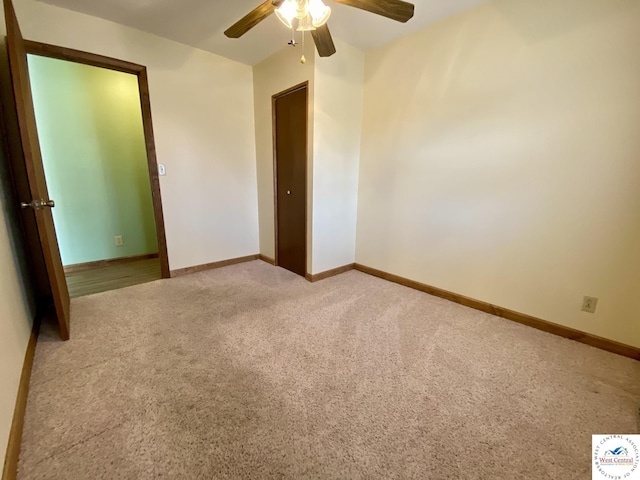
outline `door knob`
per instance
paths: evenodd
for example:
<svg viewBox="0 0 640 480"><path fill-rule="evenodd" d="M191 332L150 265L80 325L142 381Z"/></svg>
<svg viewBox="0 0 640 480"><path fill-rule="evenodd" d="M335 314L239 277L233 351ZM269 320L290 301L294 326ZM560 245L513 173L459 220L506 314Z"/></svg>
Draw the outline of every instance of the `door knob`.
<svg viewBox="0 0 640 480"><path fill-rule="evenodd" d="M44 207L54 208L55 206L55 202L54 200L50 200L46 201L41 199L37 199L28 203L26 202L21 202L21 204L20 204L22 208L32 208L36 210L40 209Z"/></svg>
<svg viewBox="0 0 640 480"><path fill-rule="evenodd" d="M291 191L289 190L287 190L287 195L291 195Z"/></svg>

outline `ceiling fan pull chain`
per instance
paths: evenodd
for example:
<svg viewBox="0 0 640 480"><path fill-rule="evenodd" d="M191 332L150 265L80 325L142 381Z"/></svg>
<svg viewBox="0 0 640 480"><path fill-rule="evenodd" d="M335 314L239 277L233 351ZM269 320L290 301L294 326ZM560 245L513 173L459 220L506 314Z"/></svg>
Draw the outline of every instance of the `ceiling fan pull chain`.
<svg viewBox="0 0 640 480"><path fill-rule="evenodd" d="M293 26L292 25L291 32L291 39L289 43L288 41L288 45L290 45L294 47L296 46L295 35L295 30Z"/></svg>
<svg viewBox="0 0 640 480"><path fill-rule="evenodd" d="M300 61L302 65L306 63L306 59L304 54L305 50L305 31L302 31L302 52L303 50L302 56Z"/></svg>

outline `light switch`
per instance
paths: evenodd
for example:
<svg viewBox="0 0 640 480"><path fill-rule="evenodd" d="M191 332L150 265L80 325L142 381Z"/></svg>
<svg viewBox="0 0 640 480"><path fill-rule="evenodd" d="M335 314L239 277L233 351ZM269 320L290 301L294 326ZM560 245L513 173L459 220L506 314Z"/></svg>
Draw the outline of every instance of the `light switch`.
<svg viewBox="0 0 640 480"><path fill-rule="evenodd" d="M158 172L160 176L164 176L166 175L166 171L165 166L164 164L158 164Z"/></svg>

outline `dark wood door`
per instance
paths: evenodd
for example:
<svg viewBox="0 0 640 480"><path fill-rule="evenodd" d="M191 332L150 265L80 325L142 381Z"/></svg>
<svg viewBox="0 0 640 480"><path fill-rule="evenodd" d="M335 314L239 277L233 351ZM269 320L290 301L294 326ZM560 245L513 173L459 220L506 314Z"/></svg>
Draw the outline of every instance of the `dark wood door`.
<svg viewBox="0 0 640 480"><path fill-rule="evenodd" d="M278 265L302 276L306 275L306 217L307 133L307 85L303 86L274 97L276 174L276 200L277 204L276 227L276 260Z"/></svg>
<svg viewBox="0 0 640 480"><path fill-rule="evenodd" d="M38 240L41 246L51 290L55 311L60 328L60 335L63 340L69 340L70 300L56 236L51 208L45 177L36 125L25 46L11 0L4 0L4 6L10 69L19 133L25 167L26 179L17 179L16 182L27 181L31 197L19 199L25 204L30 204L29 208L34 210L36 222Z"/></svg>

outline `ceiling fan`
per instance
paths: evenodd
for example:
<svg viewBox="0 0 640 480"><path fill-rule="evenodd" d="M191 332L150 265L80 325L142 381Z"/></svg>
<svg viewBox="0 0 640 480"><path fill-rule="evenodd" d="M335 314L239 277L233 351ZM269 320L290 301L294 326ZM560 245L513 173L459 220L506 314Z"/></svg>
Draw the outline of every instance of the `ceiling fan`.
<svg viewBox="0 0 640 480"><path fill-rule="evenodd" d="M336 51L327 23L329 17L331 13L331 8L325 5L322 0L267 0L253 10L224 32L228 38L239 38L274 12L281 22L288 28L304 32L310 30L320 57L327 57L333 55ZM414 16L414 5L401 0L333 0L334 2L350 6L376 14L404 23Z"/></svg>

